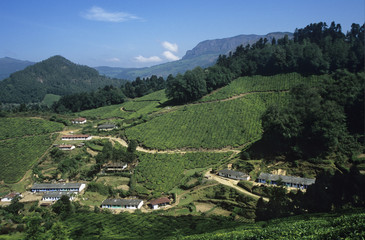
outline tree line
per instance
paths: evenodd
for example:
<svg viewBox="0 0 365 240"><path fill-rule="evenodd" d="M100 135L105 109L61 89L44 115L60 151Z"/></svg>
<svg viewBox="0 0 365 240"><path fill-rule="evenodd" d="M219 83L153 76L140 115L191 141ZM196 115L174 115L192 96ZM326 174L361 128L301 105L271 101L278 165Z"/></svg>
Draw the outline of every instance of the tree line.
<svg viewBox="0 0 365 240"><path fill-rule="evenodd" d="M258 158L273 156L285 156L287 160L304 159L322 159L332 153L336 153L336 161L342 162L345 159L349 159L363 141L364 125L364 91L365 73L351 73L345 70L338 70L332 75L324 76L321 86L313 88L303 85L299 85L291 89L289 104L286 106L271 105L262 116L262 124L264 132L261 140L253 145L248 151L251 157Z"/></svg>
<svg viewBox="0 0 365 240"><path fill-rule="evenodd" d="M52 106L52 111L58 113L73 112L77 112L81 111L110 105L123 103L127 98L132 98L141 97L148 94L165 88L165 81L162 77L158 77L154 75L149 78L142 78L137 77L135 81L125 83L125 84L118 88L111 85L110 86L106 86L95 91L89 92L76 93L71 95L67 95L62 97L56 102Z"/></svg>
<svg viewBox="0 0 365 240"><path fill-rule="evenodd" d="M284 38L276 40L275 38L269 43L267 39L261 39L253 45L240 46L236 48L236 51L227 55L220 55L215 65L204 70L199 67L184 74L178 74L175 78L171 75L167 77L166 90L167 96L177 103L181 104L197 100L206 94L220 87L227 85L234 79L241 76L260 75L273 75L281 73L297 72L304 75L331 73L339 69L346 69L351 72L356 72L363 71L364 55L364 25L352 24L351 29L347 34L342 33L341 25L334 22L329 26L325 23L322 22L309 25L302 29L295 29L294 38L290 40L287 34Z"/></svg>

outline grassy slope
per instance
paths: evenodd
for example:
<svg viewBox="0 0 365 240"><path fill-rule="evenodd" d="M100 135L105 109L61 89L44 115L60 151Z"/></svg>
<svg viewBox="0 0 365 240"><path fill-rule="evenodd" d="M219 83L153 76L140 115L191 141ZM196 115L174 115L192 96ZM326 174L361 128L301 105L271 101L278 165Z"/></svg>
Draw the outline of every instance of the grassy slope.
<svg viewBox="0 0 365 240"><path fill-rule="evenodd" d="M19 181L25 173L42 155L53 142L50 135L53 132L62 130L63 124L48 121L40 119L18 118L0 118L0 126L8 126L0 129L0 167L0 180L3 180L7 183L11 183Z"/></svg>
<svg viewBox="0 0 365 240"><path fill-rule="evenodd" d="M255 224L248 224L235 229L231 229L219 230L213 233L207 233L199 235L183 237L178 239L204 240L207 239L215 240L236 239L316 239L364 239L365 235L365 214L363 209L356 213L356 212L340 214L317 214L298 216L273 220L272 220L267 223L260 222ZM174 240L178 238L170 238Z"/></svg>
<svg viewBox="0 0 365 240"><path fill-rule="evenodd" d="M222 148L228 146L236 147L255 140L261 136L261 130L260 117L270 103L286 103L286 93L262 93L248 95L243 98L230 101L191 105L163 115L156 117L149 121L126 130L126 134L129 139L136 139L148 148L163 149L190 148L206 148L210 149L215 148Z"/></svg>
<svg viewBox="0 0 365 240"><path fill-rule="evenodd" d="M161 103L168 101L163 89L159 91L155 92L139 98L131 100L122 104L107 106L95 109L83 111L78 114L81 116L88 117L92 117L104 119L113 118L121 118L130 119L139 117L142 115L151 113L157 111L161 109L160 107Z"/></svg>

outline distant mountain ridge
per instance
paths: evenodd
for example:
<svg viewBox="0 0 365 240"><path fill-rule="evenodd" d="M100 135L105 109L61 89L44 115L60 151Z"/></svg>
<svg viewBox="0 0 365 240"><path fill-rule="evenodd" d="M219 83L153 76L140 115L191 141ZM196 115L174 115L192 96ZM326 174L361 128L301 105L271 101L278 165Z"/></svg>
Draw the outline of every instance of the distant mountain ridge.
<svg viewBox="0 0 365 240"><path fill-rule="evenodd" d="M13 73L10 77L0 82L0 102L5 103L20 103L41 102L47 93L61 96L81 92L85 92L97 89L106 85L120 86L123 82L123 80L111 79L104 76L100 76L98 72L94 69L86 66L76 64L61 56L53 56L48 59L27 67L24 70Z"/></svg>
<svg viewBox="0 0 365 240"><path fill-rule="evenodd" d="M260 35L252 34L246 35L244 34L232 37L220 39L208 40L200 42L198 45L191 50L188 50L185 55L182 59L189 59L206 54L227 54L231 51L234 51L237 47L241 45L245 46L249 43L251 45L256 42L261 38L267 38L270 43L273 38L279 39L287 35L291 38L293 34L289 32L272 32L274 33L269 33L265 35Z"/></svg>
<svg viewBox="0 0 365 240"><path fill-rule="evenodd" d="M35 64L34 62L21 60L16 59L8 57L2 57L4 58L0 58L0 81L10 76L10 74L15 73L13 72L19 71L24 69L28 66Z"/></svg>
<svg viewBox="0 0 365 240"><path fill-rule="evenodd" d="M238 46L243 45L252 44L256 42L261 38L267 38L270 44L273 38L278 39L282 38L287 34L289 38L293 38L293 34L289 32L275 32L264 35L257 35L253 34L245 35L241 35L220 39L206 40L199 43L192 50L188 50L182 59L175 61L144 68L126 68L104 67L96 67L100 74L113 77L131 80L135 80L136 77L149 77L152 75L162 76L165 78L170 74L175 75L179 73L183 73L188 70L190 70L198 66L205 68L215 64L216 60L220 54L227 54L231 51L234 51Z"/></svg>

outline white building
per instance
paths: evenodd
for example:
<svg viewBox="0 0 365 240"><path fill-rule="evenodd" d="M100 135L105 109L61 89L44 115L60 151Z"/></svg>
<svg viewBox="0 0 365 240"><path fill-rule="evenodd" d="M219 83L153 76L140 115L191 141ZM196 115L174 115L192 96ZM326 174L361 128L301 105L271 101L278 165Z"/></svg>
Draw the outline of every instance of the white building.
<svg viewBox="0 0 365 240"><path fill-rule="evenodd" d="M60 145L57 147L61 150L67 150L65 151L69 150L68 151L75 149L75 146L73 145Z"/></svg>
<svg viewBox="0 0 365 240"><path fill-rule="evenodd" d="M34 184L31 189L32 192L81 192L86 186L86 184L82 183L43 183L39 184Z"/></svg>
<svg viewBox="0 0 365 240"><path fill-rule="evenodd" d="M103 201L101 205L102 208L117 209L139 209L141 208L143 204L143 200L137 199L107 199Z"/></svg>
<svg viewBox="0 0 365 240"><path fill-rule="evenodd" d="M12 192L6 195L2 198L1 197L1 202L10 202L17 196L21 197L23 196L19 193L15 192Z"/></svg>
<svg viewBox="0 0 365 240"><path fill-rule="evenodd" d="M77 118L71 121L73 122L71 123L76 124L84 124L88 121L87 120L86 118Z"/></svg>
<svg viewBox="0 0 365 240"><path fill-rule="evenodd" d="M68 192L45 192L42 198L42 201L53 202L58 201L61 197L65 195L69 197L70 201L72 201L74 200L77 193L77 192L70 191Z"/></svg>
<svg viewBox="0 0 365 240"><path fill-rule="evenodd" d="M223 170L218 171L218 175L224 177L239 180L250 180L250 176L247 174L241 172L225 169Z"/></svg>
<svg viewBox="0 0 365 240"><path fill-rule="evenodd" d="M64 135L63 137L62 135L62 140L91 140L92 138L92 136L88 135Z"/></svg>

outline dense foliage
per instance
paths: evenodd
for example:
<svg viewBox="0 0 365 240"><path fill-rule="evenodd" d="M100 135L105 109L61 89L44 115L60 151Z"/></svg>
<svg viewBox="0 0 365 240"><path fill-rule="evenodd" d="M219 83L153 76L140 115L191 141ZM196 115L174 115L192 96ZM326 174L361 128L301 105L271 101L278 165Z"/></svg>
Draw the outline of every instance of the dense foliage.
<svg viewBox="0 0 365 240"><path fill-rule="evenodd" d="M365 176L359 173L359 171L354 167L347 171L340 173L339 171L332 175L328 173L321 173L316 179L315 184L309 186L307 190L304 194L300 191L296 193L291 192L286 195L286 189L282 187L272 187L269 192L270 201L266 203L260 199L257 204L256 211L256 220L261 221L298 214L302 214L306 212L328 212L345 208L356 207L365 207L365 190L363 187L365 183Z"/></svg>
<svg viewBox="0 0 365 240"><path fill-rule="evenodd" d="M52 106L53 110L58 113L71 112L77 112L85 110L97 108L110 105L123 103L125 99L125 95L123 93L121 89L111 86L105 86L105 87L96 91L88 92L77 93L70 95L63 96L59 101L55 102Z"/></svg>
<svg viewBox="0 0 365 240"><path fill-rule="evenodd" d="M122 80L112 79L100 76L96 70L88 67L75 64L60 56L55 56L48 59L30 66L23 70L13 74L7 79L3 80L0 84L0 102L7 103L18 103L41 102L46 94L53 94L62 96L75 93L95 90L106 85L121 85Z"/></svg>
<svg viewBox="0 0 365 240"><path fill-rule="evenodd" d="M340 238L357 239L361 239L365 237L365 231L364 227L365 221L365 213L341 213L337 214L307 215L303 216L279 219L271 221L265 224L260 223L243 225L232 229L219 230L213 233L208 233L180 238L176 237L170 239L213 240L223 240L238 239L242 240L259 239L336 239Z"/></svg>
<svg viewBox="0 0 365 240"><path fill-rule="evenodd" d="M338 69L347 69L352 72L363 71L364 55L364 25L352 24L351 29L346 35L341 32L341 26L332 22L329 27L324 23L321 22L316 24L311 24L303 29L296 29L294 35L294 39L290 40L287 36L277 41L274 39L270 44L266 39L261 39L251 46L239 46L234 53L230 53L228 57L224 55L219 57L215 66L206 69L205 71L199 68L187 72L183 75L177 75L175 78L171 76L167 79L167 86L166 90L167 96L177 103L184 103L196 100L215 89L226 85L236 78L241 76L262 75L273 75L283 73L295 72L306 75L311 74L322 74L334 71ZM190 81L193 77L196 81Z"/></svg>
<svg viewBox="0 0 365 240"><path fill-rule="evenodd" d="M364 88L365 76L363 73L357 74L350 73L346 71L337 71L333 76L329 77L322 83L320 87L312 88L303 85L292 88L290 96L290 101L288 106L280 109L275 106L270 107L265 113L262 118L264 133L262 141L264 145L271 146L265 150L271 154L285 155L293 159L306 159L326 156L330 153L336 153L338 158L342 155L349 157L356 148L356 140L353 136L357 134L363 134L364 112ZM353 135L350 135L350 128Z"/></svg>
<svg viewBox="0 0 365 240"><path fill-rule="evenodd" d="M142 97L143 96L156 91L161 90L165 88L165 82L163 78L162 77L158 77L155 75L153 75L149 78L145 78L141 79L140 77L137 77L135 81L131 82L126 82L126 83L122 88L125 95L130 98Z"/></svg>

